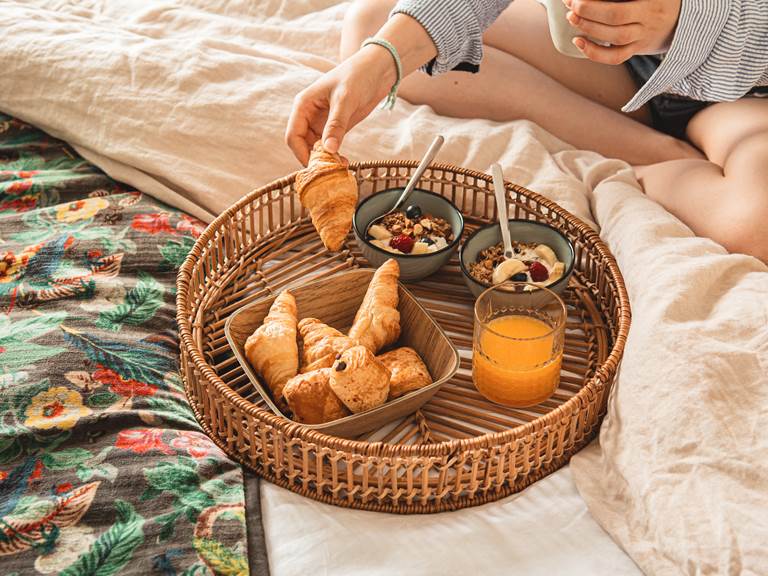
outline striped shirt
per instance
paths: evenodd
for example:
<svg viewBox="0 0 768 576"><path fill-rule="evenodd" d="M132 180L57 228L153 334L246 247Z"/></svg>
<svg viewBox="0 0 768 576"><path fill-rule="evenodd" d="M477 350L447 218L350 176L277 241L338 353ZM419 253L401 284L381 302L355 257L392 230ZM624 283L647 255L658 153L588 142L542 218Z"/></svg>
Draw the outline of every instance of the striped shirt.
<svg viewBox="0 0 768 576"><path fill-rule="evenodd" d="M669 93L707 102L731 101L741 98L756 86L768 86L768 0L682 0L678 23L669 49L655 72L622 109L626 112L635 111L658 94ZM512 0L400 0L392 13L407 14L421 23L435 43L439 55L424 68L430 75L454 70L478 71L483 53L482 32L491 25Z"/></svg>

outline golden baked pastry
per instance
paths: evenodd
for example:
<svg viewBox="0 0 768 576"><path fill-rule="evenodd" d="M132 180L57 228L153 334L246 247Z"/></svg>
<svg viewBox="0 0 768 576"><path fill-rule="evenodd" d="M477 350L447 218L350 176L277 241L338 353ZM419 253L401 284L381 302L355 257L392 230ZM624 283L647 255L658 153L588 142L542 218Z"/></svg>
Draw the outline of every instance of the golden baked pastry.
<svg viewBox="0 0 768 576"><path fill-rule="evenodd" d="M277 296L262 324L246 341L244 348L246 357L268 386L276 403L281 401L283 388L286 382L298 373L297 312L295 298L287 289Z"/></svg>
<svg viewBox="0 0 768 576"><path fill-rule="evenodd" d="M356 180L348 168L348 160L338 154L327 152L319 140L314 146L306 168L297 173L295 180L295 187L301 204L309 210L311 219L324 245L331 251L339 251L350 229L358 198L358 189Z"/></svg>
<svg viewBox="0 0 768 576"><path fill-rule="evenodd" d="M363 345L374 354L384 347L393 344L400 336L400 314L397 307L399 299L398 288L399 266L396 260L388 259L374 274L361 305L356 314L349 336Z"/></svg>
<svg viewBox="0 0 768 576"><path fill-rule="evenodd" d="M387 399L391 400L428 385L433 381L426 366L417 352L409 347L400 347L376 357L391 373L389 395Z"/></svg>
<svg viewBox="0 0 768 576"><path fill-rule="evenodd" d="M321 424L347 416L350 412L333 392L329 384L331 368L324 368L300 374L288 381L283 390L285 398L296 422L307 424Z"/></svg>
<svg viewBox="0 0 768 576"><path fill-rule="evenodd" d="M338 355L358 343L354 340L319 320L314 318L305 318L300 321L298 325L299 332L303 340L302 363L302 372L308 372L319 368L330 367Z"/></svg>
<svg viewBox="0 0 768 576"><path fill-rule="evenodd" d="M381 405L387 400L390 384L390 374L386 367L380 362L375 357L366 347L358 345L346 350L334 363L330 371L330 386L333 391L352 413L357 413L372 409Z"/></svg>

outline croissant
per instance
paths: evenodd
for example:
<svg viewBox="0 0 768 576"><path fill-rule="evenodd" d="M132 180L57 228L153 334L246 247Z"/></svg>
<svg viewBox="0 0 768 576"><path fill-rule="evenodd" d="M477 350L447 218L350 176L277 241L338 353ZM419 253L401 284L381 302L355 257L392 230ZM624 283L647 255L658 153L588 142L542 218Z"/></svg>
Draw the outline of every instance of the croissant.
<svg viewBox="0 0 768 576"><path fill-rule="evenodd" d="M328 153L319 140L313 147L307 167L296 174L295 187L301 204L309 210L311 219L325 247L332 251L339 251L350 229L358 197L358 189L356 179L348 169L348 160L337 154Z"/></svg>
<svg viewBox="0 0 768 576"><path fill-rule="evenodd" d="M391 373L390 383L389 400L402 396L412 391L419 389L432 383L432 379L426 366L417 352L409 347L400 347L376 357Z"/></svg>
<svg viewBox="0 0 768 576"><path fill-rule="evenodd" d="M390 372L366 347L358 345L348 349L335 361L330 371L330 388L351 412L356 413L376 408L386 402L390 387Z"/></svg>
<svg viewBox="0 0 768 576"><path fill-rule="evenodd" d="M350 414L350 412L332 391L329 384L331 370L327 367L317 370L297 375L286 383L283 391L289 407L293 414L293 419L298 422L306 424L320 424L341 418Z"/></svg>
<svg viewBox="0 0 768 576"><path fill-rule="evenodd" d="M393 259L388 259L374 274L361 305L356 314L349 336L363 345L374 354L384 347L394 343L400 336L400 314L397 308L399 299L398 290L399 264Z"/></svg>
<svg viewBox="0 0 768 576"><path fill-rule="evenodd" d="M326 368L332 365L337 355L358 344L354 340L319 320L314 318L306 318L299 321L298 328L303 341L302 364L302 372L308 372L320 368Z"/></svg>
<svg viewBox="0 0 768 576"><path fill-rule="evenodd" d="M251 364L261 376L272 392L275 402L281 402L283 388L288 380L296 375L298 371L297 318L297 308L294 296L286 290L280 293L274 301L262 325L247 339L244 347L246 356Z"/></svg>

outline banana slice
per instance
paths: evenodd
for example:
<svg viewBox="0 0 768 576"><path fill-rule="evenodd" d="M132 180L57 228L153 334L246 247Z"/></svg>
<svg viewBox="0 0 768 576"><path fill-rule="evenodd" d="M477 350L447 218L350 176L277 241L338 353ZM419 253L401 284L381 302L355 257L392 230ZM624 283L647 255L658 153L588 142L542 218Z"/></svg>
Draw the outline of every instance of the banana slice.
<svg viewBox="0 0 768 576"><path fill-rule="evenodd" d="M392 237L392 235L387 229L380 225L376 224L368 229L368 234L373 238L377 240L384 240Z"/></svg>
<svg viewBox="0 0 768 576"><path fill-rule="evenodd" d="M560 262L556 262L553 267L547 282L547 284L552 284L563 276L564 272L564 263Z"/></svg>
<svg viewBox="0 0 768 576"><path fill-rule="evenodd" d="M395 251L389 246L389 243L383 240L375 239L371 241L371 244L380 248L387 251L391 252Z"/></svg>
<svg viewBox="0 0 768 576"><path fill-rule="evenodd" d="M544 244L540 244L534 249L534 253L544 260L548 265L548 266L552 267L558 262L557 257L552 249L548 246Z"/></svg>
<svg viewBox="0 0 768 576"><path fill-rule="evenodd" d="M492 277L493 284L498 284L504 282L513 276L518 273L527 271L527 266L521 261L517 259L510 259L502 262L494 269Z"/></svg>
<svg viewBox="0 0 768 576"><path fill-rule="evenodd" d="M429 245L424 242L415 242L411 254L425 254L429 252Z"/></svg>

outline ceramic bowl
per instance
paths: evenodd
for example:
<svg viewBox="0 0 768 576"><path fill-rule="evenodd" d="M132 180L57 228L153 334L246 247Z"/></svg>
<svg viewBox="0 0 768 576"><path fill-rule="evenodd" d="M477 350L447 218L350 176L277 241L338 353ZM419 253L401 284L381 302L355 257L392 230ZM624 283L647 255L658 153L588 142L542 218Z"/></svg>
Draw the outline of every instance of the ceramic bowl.
<svg viewBox="0 0 768 576"><path fill-rule="evenodd" d="M559 260L565 264L565 270L563 276L552 284L545 287L560 295L565 291L574 268L575 255L572 242L560 232L548 224L524 219L509 219L508 224L512 241L544 244L552 248ZM491 285L478 281L469 274L469 265L474 262L481 251L502 241L500 228L498 222L481 227L469 236L460 248L459 255L460 266L465 282L472 293L476 298Z"/></svg>
<svg viewBox="0 0 768 576"><path fill-rule="evenodd" d="M425 190L415 189L408 200L407 205L418 205L424 214L430 214L444 219L451 225L454 238L445 248L436 252L414 255L396 254L375 246L365 238L365 230L370 222L390 209L404 189L396 188L381 191L368 197L359 204L353 220L353 231L363 254L373 266L378 267L390 258L397 260L400 267L400 279L406 281L417 281L432 274L447 263L460 241L464 226L462 214L453 203L441 195Z"/></svg>

